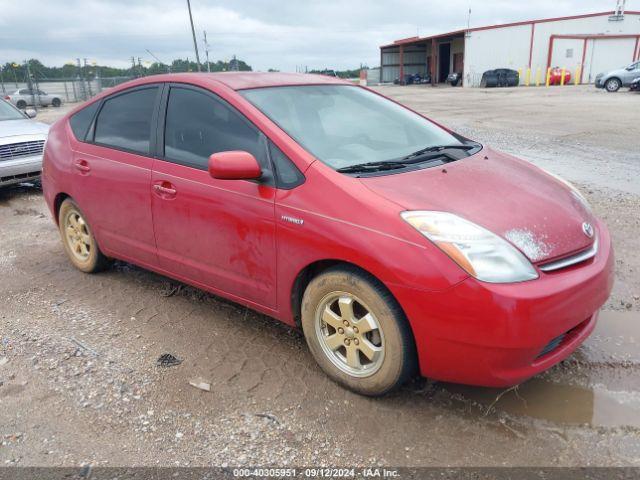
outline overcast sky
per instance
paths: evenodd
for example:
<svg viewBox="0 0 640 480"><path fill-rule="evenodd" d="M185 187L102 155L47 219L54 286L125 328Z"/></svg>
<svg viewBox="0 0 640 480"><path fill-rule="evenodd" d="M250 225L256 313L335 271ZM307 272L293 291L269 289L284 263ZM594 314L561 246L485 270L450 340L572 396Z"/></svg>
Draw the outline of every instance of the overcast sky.
<svg viewBox="0 0 640 480"><path fill-rule="evenodd" d="M379 62L378 46L399 38L445 32L466 27L467 13L471 7L471 26L611 10L615 7L615 0L397 0L393 1L335 0L191 0L199 47L202 47L202 32L206 29L210 46L210 58L228 60L235 54L259 71L274 68L293 72L298 65L313 68L355 68L362 63L375 67ZM164 61L180 57L194 58L193 47L185 0L0 0L0 63L36 58L48 65L62 65L78 57L115 66L128 66L130 56L141 57L143 61L153 61L146 48ZM640 0L627 0L627 9L640 10Z"/></svg>

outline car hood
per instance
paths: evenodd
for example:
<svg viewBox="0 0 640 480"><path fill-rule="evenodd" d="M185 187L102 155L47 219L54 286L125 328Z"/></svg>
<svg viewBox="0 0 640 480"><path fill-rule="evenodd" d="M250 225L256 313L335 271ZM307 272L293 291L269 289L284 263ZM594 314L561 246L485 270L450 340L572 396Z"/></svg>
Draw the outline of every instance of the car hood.
<svg viewBox="0 0 640 480"><path fill-rule="evenodd" d="M10 120L0 121L0 139L6 137L24 135L41 135L46 136L49 130L49 125L29 119L18 119L16 120Z"/></svg>
<svg viewBox="0 0 640 480"><path fill-rule="evenodd" d="M450 212L473 222L503 237L517 247L534 263L544 262L588 248L594 241L583 232L583 222L594 224L595 220L576 194L566 185L528 162L486 148L473 156L448 164L444 167L429 168L400 174L361 178L361 182L368 188L406 210L428 210Z"/></svg>
<svg viewBox="0 0 640 480"><path fill-rule="evenodd" d="M609 77L615 75L621 75L626 73L626 67L622 67L620 68L600 73L596 78Z"/></svg>

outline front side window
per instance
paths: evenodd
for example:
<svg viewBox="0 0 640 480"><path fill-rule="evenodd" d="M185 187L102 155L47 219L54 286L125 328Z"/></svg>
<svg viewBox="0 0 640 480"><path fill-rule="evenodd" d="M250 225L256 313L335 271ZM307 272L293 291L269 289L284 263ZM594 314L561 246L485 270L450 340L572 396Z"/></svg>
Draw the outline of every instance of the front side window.
<svg viewBox="0 0 640 480"><path fill-rule="evenodd" d="M320 160L336 169L368 162L388 161L406 156L425 148L442 145L462 145L459 138L418 115L380 96L362 88L346 85L307 85L249 89L239 92L306 149Z"/></svg>
<svg viewBox="0 0 640 480"><path fill-rule="evenodd" d="M146 155L150 153L150 145L152 116L158 87L151 87L127 92L108 99L104 102L96 121L94 142L99 144Z"/></svg>
<svg viewBox="0 0 640 480"><path fill-rule="evenodd" d="M166 116L164 137L165 157L173 162L200 169L207 170L209 156L214 153L236 150L246 151L252 154L264 168L266 157L266 147L258 131L253 127L236 111L230 106L206 93L188 88L172 87L169 94Z"/></svg>

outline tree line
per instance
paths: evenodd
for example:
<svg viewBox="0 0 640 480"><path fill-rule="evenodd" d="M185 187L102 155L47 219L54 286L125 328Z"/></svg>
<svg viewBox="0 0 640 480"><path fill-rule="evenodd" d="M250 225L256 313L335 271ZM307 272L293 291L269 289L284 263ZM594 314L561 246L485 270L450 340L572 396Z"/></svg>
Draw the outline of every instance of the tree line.
<svg viewBox="0 0 640 480"><path fill-rule="evenodd" d="M37 59L29 59L28 63L30 73L35 80L52 80L66 78L75 78L79 76L90 80L98 76L102 78L121 77L136 77L171 72L194 72L198 71L196 62L188 59L175 59L170 64L141 62L137 59L128 68L120 68L90 63L80 65L69 63L59 67L50 67L45 65ZM4 82L27 82L27 68L24 62L7 62L0 66ZM227 61L212 61L209 65L211 72L217 72L233 70L246 71L251 71L252 67L242 60L234 59ZM207 65L201 63L201 71L207 71Z"/></svg>
<svg viewBox="0 0 640 480"><path fill-rule="evenodd" d="M170 72L174 73L183 72L194 72L198 71L196 62L189 59L175 59L170 64L142 62L136 58L129 67L120 68L92 63L78 65L73 63L68 63L60 67L55 66L51 67L45 65L38 59L28 59L29 70L34 80L39 81L44 80L67 79L79 77L87 79L92 79L98 76L102 78L123 77L137 77ZM24 62L7 62L0 66L0 73L4 82L27 82L27 69ZM211 61L209 67L211 72L219 72L235 70L242 71L252 71L252 67L242 60L234 58L229 61ZM339 78L353 78L358 77L360 69L347 70L334 71ZM319 70L313 69L308 73L326 73L326 70ZM202 71L207 71L206 62L201 64ZM277 69L269 69L268 72L277 72Z"/></svg>

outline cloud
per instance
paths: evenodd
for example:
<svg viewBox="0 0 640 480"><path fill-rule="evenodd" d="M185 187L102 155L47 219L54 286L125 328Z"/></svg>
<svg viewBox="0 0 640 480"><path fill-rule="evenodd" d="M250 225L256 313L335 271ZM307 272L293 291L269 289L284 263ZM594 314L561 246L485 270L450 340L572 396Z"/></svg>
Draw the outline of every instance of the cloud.
<svg viewBox="0 0 640 480"><path fill-rule="evenodd" d="M538 0L526 3L501 0L409 0L384 1L346 0L245 0L241 1L191 0L199 46L203 60L202 30L206 30L211 48L210 59L224 60L236 55L257 69L276 68L292 72L298 65L313 68L354 68L361 64L377 65L379 61L378 46L398 38L450 31L466 26L468 8L472 9L471 20L472 26L600 11L614 8L614 1L590 0ZM49 65L60 65L77 57L115 66L128 66L132 56L153 61L146 48L167 62L175 58L195 58L185 0L48 0L25 0L9 2L5 0L0 10L0 63L36 58Z"/></svg>

